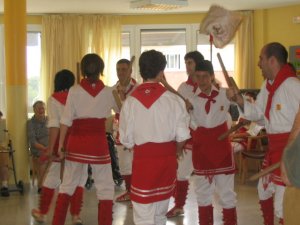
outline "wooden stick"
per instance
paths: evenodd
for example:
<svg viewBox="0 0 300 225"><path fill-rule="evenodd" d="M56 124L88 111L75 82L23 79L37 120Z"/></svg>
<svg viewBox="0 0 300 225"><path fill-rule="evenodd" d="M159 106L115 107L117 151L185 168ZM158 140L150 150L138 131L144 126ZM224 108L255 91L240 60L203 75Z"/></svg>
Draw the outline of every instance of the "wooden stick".
<svg viewBox="0 0 300 225"><path fill-rule="evenodd" d="M220 65L222 69L223 74L225 78L227 84L229 88L233 88L237 90L239 93L239 89L234 80L233 77L230 77L225 67L222 59L220 53L217 53L217 57L219 61Z"/></svg>
<svg viewBox="0 0 300 225"><path fill-rule="evenodd" d="M173 93L177 95L185 101L187 100L178 92L171 86L168 84L166 80L161 82L167 90L168 90Z"/></svg>
<svg viewBox="0 0 300 225"><path fill-rule="evenodd" d="M80 70L80 62L77 62L76 67L76 79L78 85L80 82L81 75Z"/></svg>
<svg viewBox="0 0 300 225"><path fill-rule="evenodd" d="M116 89L115 88L112 92L114 98L116 103L119 110L121 110L122 104L122 102L118 93Z"/></svg>
<svg viewBox="0 0 300 225"><path fill-rule="evenodd" d="M238 122L238 124L234 125L236 126L233 126L227 131L218 137L219 142L220 141L223 140L227 137L232 133L242 127L246 125L251 123L252 122L248 120L245 120Z"/></svg>
<svg viewBox="0 0 300 225"><path fill-rule="evenodd" d="M63 180L64 169L65 163L65 159L62 159L61 162L60 175L61 183Z"/></svg>
<svg viewBox="0 0 300 225"><path fill-rule="evenodd" d="M254 181L272 172L280 167L280 162L278 162L274 164L255 174L249 178L250 181Z"/></svg>
<svg viewBox="0 0 300 225"><path fill-rule="evenodd" d="M63 180L64 169L65 163L65 155L64 157L61 161L60 174L61 184ZM65 154L65 149L60 150L64 153L62 154Z"/></svg>

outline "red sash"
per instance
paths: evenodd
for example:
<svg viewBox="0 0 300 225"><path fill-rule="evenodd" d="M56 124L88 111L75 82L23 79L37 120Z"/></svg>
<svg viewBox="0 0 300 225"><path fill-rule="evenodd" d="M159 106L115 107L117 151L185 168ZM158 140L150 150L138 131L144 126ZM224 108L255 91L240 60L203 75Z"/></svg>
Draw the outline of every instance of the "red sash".
<svg viewBox="0 0 300 225"><path fill-rule="evenodd" d="M233 156L233 152L228 138L221 141L217 140L219 136L228 130L227 124L224 123L214 128L209 128L199 127L192 133L193 145L193 150L192 157L194 169L194 173L197 175L204 175L231 174L235 172L235 165Z"/></svg>
<svg viewBox="0 0 300 225"><path fill-rule="evenodd" d="M71 161L75 161L84 163L97 164L107 164L111 162L105 130L105 119L88 118L86 119L80 119L74 120L70 134L68 140L66 148L67 153L66 158Z"/></svg>
<svg viewBox="0 0 300 225"><path fill-rule="evenodd" d="M191 76L188 76L188 80L186 81L186 85L187 84L193 87L193 88L192 92L195 93L198 87L198 84L197 83L193 81Z"/></svg>
<svg viewBox="0 0 300 225"><path fill-rule="evenodd" d="M215 103L216 102L215 97L218 96L219 92L214 90L213 89L210 96L209 96L202 92L198 95L199 97L207 99L205 106L206 113L208 114L210 110L211 103Z"/></svg>
<svg viewBox="0 0 300 225"><path fill-rule="evenodd" d="M52 95L52 97L58 101L63 105L67 104L66 103L67 98L68 94L68 91L64 91L62 92L54 92Z"/></svg>
<svg viewBox="0 0 300 225"><path fill-rule="evenodd" d="M265 168L280 161L282 157L283 151L287 144L290 133L288 132L289 133L273 134L268 134L268 138L269 142L268 147L268 151L265 157L262 168ZM281 174L280 167L272 172L270 179L273 183L275 183L279 185L285 186L281 178Z"/></svg>
<svg viewBox="0 0 300 225"><path fill-rule="evenodd" d="M296 77L296 75L290 65L286 64L281 68L281 69L277 75L272 85L267 81L266 84L266 88L269 92L267 103L265 111L265 115L268 120L269 120L269 115L272 103L272 99L275 93L278 88L287 78L292 77Z"/></svg>
<svg viewBox="0 0 300 225"><path fill-rule="evenodd" d="M136 84L137 83L135 79L131 78L131 80L129 84L130 85L129 88L125 93L125 97L127 97L127 96L133 89ZM116 86L117 84L117 86L120 85L120 82L117 82Z"/></svg>
<svg viewBox="0 0 300 225"><path fill-rule="evenodd" d="M138 101L139 100L148 110L152 105L166 90L167 89L160 84L158 83L144 83L140 85L132 92L131 96L135 97Z"/></svg>
<svg viewBox="0 0 300 225"><path fill-rule="evenodd" d="M172 195L175 187L177 166L176 151L176 142L168 142L164 143L148 143L134 147L134 154L132 170L131 191L131 199L136 202L146 204L164 200L170 198Z"/></svg>
<svg viewBox="0 0 300 225"><path fill-rule="evenodd" d="M94 97L98 95L105 86L101 80L98 80L94 83L90 83L87 78L83 79L82 79L80 83L80 86L92 96Z"/></svg>

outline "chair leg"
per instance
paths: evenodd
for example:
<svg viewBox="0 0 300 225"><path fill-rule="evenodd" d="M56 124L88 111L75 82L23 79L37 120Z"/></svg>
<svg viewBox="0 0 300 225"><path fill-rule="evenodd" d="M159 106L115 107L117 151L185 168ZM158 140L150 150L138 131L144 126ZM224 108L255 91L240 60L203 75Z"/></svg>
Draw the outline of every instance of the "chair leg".
<svg viewBox="0 0 300 225"><path fill-rule="evenodd" d="M240 150L237 154L239 155L237 155L238 165L238 170L240 178L241 178L242 172L243 171L242 168L243 170L242 165L242 154Z"/></svg>
<svg viewBox="0 0 300 225"><path fill-rule="evenodd" d="M31 157L32 171L31 177L32 179L32 186L34 186L35 182L36 179L38 182L38 167L37 163L38 163L36 158L33 156Z"/></svg>
<svg viewBox="0 0 300 225"><path fill-rule="evenodd" d="M242 168L241 183L244 184L245 184L245 182L248 172L248 167L247 158L246 160L243 156L242 159Z"/></svg>

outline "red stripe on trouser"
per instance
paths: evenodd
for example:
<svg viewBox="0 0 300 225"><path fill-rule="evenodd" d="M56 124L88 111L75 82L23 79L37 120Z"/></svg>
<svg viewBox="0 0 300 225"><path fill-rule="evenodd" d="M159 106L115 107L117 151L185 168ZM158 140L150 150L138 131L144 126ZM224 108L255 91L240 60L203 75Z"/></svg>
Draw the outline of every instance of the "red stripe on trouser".
<svg viewBox="0 0 300 225"><path fill-rule="evenodd" d="M231 208L227 209L223 208L223 217L224 225L237 225L237 221L236 208L234 207L235 208Z"/></svg>
<svg viewBox="0 0 300 225"><path fill-rule="evenodd" d="M266 200L260 200L259 202L261 206L262 214L263 212L264 225L274 225L274 212L273 199L272 197Z"/></svg>
<svg viewBox="0 0 300 225"><path fill-rule="evenodd" d="M65 224L66 216L70 200L70 196L64 193L59 193L59 195L58 195L55 209L53 218L52 225L63 225Z"/></svg>
<svg viewBox="0 0 300 225"><path fill-rule="evenodd" d="M70 201L70 212L72 216L75 215L80 215L81 209L83 202L83 191L84 191L83 187L81 187L77 186L73 195L71 196Z"/></svg>
<svg viewBox="0 0 300 225"><path fill-rule="evenodd" d="M204 206L198 207L199 219L199 224L204 225L213 225L213 209L212 205L207 205L209 206Z"/></svg>
<svg viewBox="0 0 300 225"><path fill-rule="evenodd" d="M189 182L187 181L177 181L176 184L175 192L174 196L175 200L175 207L178 208L182 208L184 207L187 196Z"/></svg>
<svg viewBox="0 0 300 225"><path fill-rule="evenodd" d="M99 200L98 209L98 225L112 225L112 208L113 204L112 200Z"/></svg>
<svg viewBox="0 0 300 225"><path fill-rule="evenodd" d="M44 215L48 213L49 209L49 207L51 203L54 193L54 189L46 188L48 187L43 186L42 189L40 198L39 207L40 213Z"/></svg>
<svg viewBox="0 0 300 225"><path fill-rule="evenodd" d="M129 192L130 191L131 181L131 175L124 175L122 176L125 182L125 186L127 191Z"/></svg>

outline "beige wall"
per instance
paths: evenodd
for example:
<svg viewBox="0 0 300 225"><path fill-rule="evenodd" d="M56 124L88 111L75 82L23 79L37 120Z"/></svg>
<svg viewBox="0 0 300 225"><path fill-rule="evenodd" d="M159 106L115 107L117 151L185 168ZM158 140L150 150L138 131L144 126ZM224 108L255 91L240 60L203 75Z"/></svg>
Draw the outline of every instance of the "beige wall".
<svg viewBox="0 0 300 225"><path fill-rule="evenodd" d="M260 10L254 11L254 39L255 61L254 67L256 68L254 76L255 78L255 88L259 88L262 81L262 77L259 69L257 65L260 50L264 44L274 41L280 42L288 48L293 45L300 45L300 24L293 24L292 20L294 16L300 16L300 4L292 6ZM126 15L122 16L121 21L123 25L142 24L175 24L200 23L206 14L203 13L195 13L191 14L175 14L153 15ZM41 24L41 16L36 15L34 16L28 16L27 23L30 24ZM0 23L3 23L3 16L0 16Z"/></svg>
<svg viewBox="0 0 300 225"><path fill-rule="evenodd" d="M275 41L282 43L289 50L289 46L296 45L300 45L300 24L293 24L292 21L293 17L300 16L300 4L295 6L258 10L254 11L254 40L255 62L254 67L256 67L254 76L255 78L255 88L260 88L261 84L263 80L260 70L257 66L258 57L259 57L260 50L266 43ZM200 23L206 14L200 13L198 14L181 14L173 15L175 14L161 15L154 15L122 16L122 24L126 25L139 24L174 24L179 23L183 24L190 23Z"/></svg>
<svg viewBox="0 0 300 225"><path fill-rule="evenodd" d="M295 5L297 6L284 7L265 10L259 10L255 11L254 16L254 36L256 64L259 56L260 50L265 43L272 42L276 41L282 43L289 51L289 47L295 45L300 45L300 24L294 24L292 21L293 17L300 16L300 5ZM255 76L256 80L256 87L260 87L262 81L262 77L259 68L256 66Z"/></svg>

